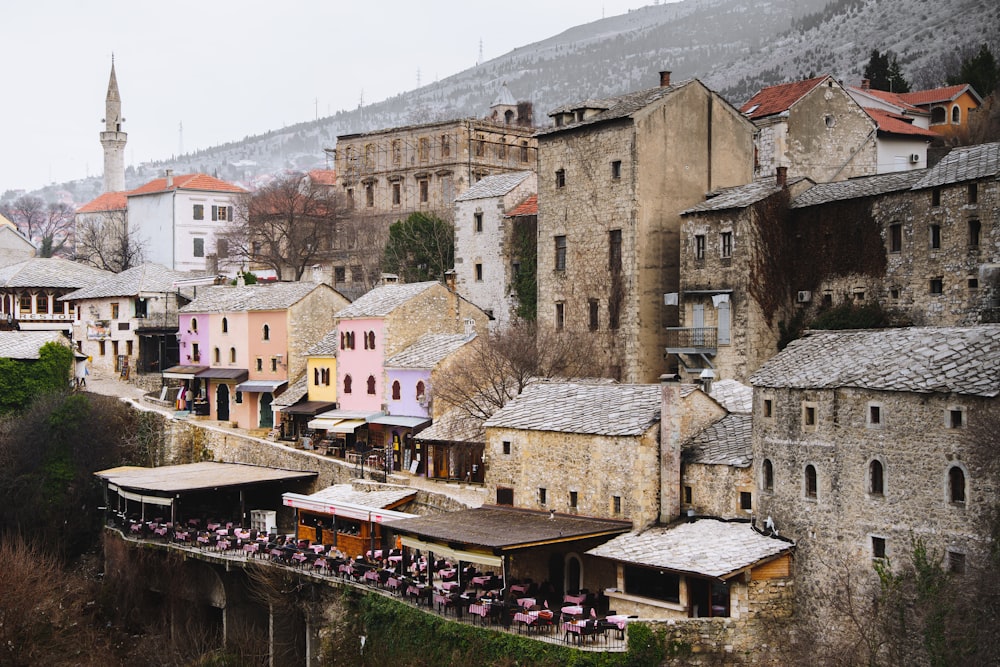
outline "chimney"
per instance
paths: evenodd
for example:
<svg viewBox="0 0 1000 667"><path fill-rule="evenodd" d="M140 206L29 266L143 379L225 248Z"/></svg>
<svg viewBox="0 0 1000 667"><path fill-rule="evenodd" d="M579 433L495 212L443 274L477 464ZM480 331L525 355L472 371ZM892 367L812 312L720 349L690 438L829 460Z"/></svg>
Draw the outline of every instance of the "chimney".
<svg viewBox="0 0 1000 667"><path fill-rule="evenodd" d="M173 169L166 169L166 188L170 188L173 187Z"/></svg>
<svg viewBox="0 0 1000 667"><path fill-rule="evenodd" d="M666 524L680 516L681 484L681 456L682 414L680 377L675 374L660 375L661 395L660 471L660 523Z"/></svg>
<svg viewBox="0 0 1000 667"><path fill-rule="evenodd" d="M670 86L671 71L664 70L659 72L660 80L660 87L666 87Z"/></svg>
<svg viewBox="0 0 1000 667"><path fill-rule="evenodd" d="M476 331L476 324L474 319L470 318L464 318L464 333L467 338L470 338L475 335Z"/></svg>
<svg viewBox="0 0 1000 667"><path fill-rule="evenodd" d="M445 282L448 289L452 292L456 292L456 271L453 269L445 272Z"/></svg>
<svg viewBox="0 0 1000 667"><path fill-rule="evenodd" d="M715 374L711 369L704 369L700 374L700 380L702 384L702 389L706 394L710 394Z"/></svg>
<svg viewBox="0 0 1000 667"><path fill-rule="evenodd" d="M861 84L861 89L866 91L871 89L870 88L870 79L864 78L866 79L862 79Z"/></svg>
<svg viewBox="0 0 1000 667"><path fill-rule="evenodd" d="M787 166L778 166L776 172L776 183L778 187L784 188L787 184Z"/></svg>

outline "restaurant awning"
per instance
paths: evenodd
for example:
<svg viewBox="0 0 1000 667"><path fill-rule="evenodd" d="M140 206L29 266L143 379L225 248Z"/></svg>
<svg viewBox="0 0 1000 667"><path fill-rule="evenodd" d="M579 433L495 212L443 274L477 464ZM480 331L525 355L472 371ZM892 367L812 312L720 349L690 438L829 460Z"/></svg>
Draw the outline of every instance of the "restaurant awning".
<svg viewBox="0 0 1000 667"><path fill-rule="evenodd" d="M336 405L336 403L317 401L302 401L292 405L279 407L275 405L274 410L287 414L314 415L328 410Z"/></svg>
<svg viewBox="0 0 1000 667"><path fill-rule="evenodd" d="M328 431L344 420L336 419L331 419L317 418L311 420L307 423L307 427L311 429Z"/></svg>
<svg viewBox="0 0 1000 667"><path fill-rule="evenodd" d="M162 372L162 377L173 379L184 379L188 380L193 379L200 373L208 369L206 366L194 365L179 365L168 368Z"/></svg>
<svg viewBox="0 0 1000 667"><path fill-rule="evenodd" d="M439 543L423 541L403 534L401 541L402 545L409 548L418 549L424 552L432 552L434 556L449 559L455 562L459 561L476 563L487 566L500 567L502 563L501 556L452 548Z"/></svg>
<svg viewBox="0 0 1000 667"><path fill-rule="evenodd" d="M232 380L238 382L244 381L248 376L248 370L235 368L210 368L197 374L196 377L200 379L209 379Z"/></svg>
<svg viewBox="0 0 1000 667"><path fill-rule="evenodd" d="M416 428L424 425L430 423L430 419L423 417L418 417L383 415L369 420L369 423L382 425L397 426L412 428Z"/></svg>
<svg viewBox="0 0 1000 667"><path fill-rule="evenodd" d="M125 491L116 485L108 483L108 487L109 491L113 491L123 498L130 500L147 504L153 504L163 506L171 506L173 503L173 499L168 497L151 496Z"/></svg>
<svg viewBox="0 0 1000 667"><path fill-rule="evenodd" d="M263 380L242 382L236 386L235 391L255 393L267 393L272 392L281 387L287 384L287 380L267 381Z"/></svg>
<svg viewBox="0 0 1000 667"><path fill-rule="evenodd" d="M285 506L297 508L334 516L378 523L387 523L395 520L407 518L414 518L418 515L356 503L320 498L289 492L282 495L282 501ZM416 495L414 491L411 495Z"/></svg>
<svg viewBox="0 0 1000 667"><path fill-rule="evenodd" d="M343 420L330 428L327 429L328 432L339 433L352 433L359 427L365 425L365 420Z"/></svg>

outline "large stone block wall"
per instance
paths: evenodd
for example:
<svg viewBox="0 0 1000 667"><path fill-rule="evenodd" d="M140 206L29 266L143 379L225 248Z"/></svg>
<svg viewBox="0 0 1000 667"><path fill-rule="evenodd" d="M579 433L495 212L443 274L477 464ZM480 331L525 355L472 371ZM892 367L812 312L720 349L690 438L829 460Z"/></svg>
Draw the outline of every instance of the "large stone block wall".
<svg viewBox="0 0 1000 667"><path fill-rule="evenodd" d="M688 464L682 466L681 487L690 487L692 503L684 503L685 496L682 492L681 513L692 510L698 515L728 518L748 518L748 514L740 508L740 492L755 493L753 474L750 466L743 468L726 465Z"/></svg>
<svg viewBox="0 0 1000 667"><path fill-rule="evenodd" d="M404 350L422 336L429 333L463 333L465 329L465 319L472 319L475 324L475 332L484 333L488 330L488 317L482 310L442 285L436 285L416 296L394 310L386 319L383 337L386 342L384 357L386 359Z"/></svg>
<svg viewBox="0 0 1000 667"><path fill-rule="evenodd" d="M288 351L287 368L289 384L295 381L306 369L306 352L335 327L333 314L349 305L349 301L339 293L328 286L321 284L303 300L290 308L287 315L288 329Z"/></svg>

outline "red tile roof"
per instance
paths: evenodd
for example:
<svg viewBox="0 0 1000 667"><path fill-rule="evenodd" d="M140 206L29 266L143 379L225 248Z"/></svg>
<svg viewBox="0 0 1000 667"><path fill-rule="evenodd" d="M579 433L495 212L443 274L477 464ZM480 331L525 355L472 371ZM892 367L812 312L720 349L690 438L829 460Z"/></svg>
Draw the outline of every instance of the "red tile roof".
<svg viewBox="0 0 1000 667"><path fill-rule="evenodd" d="M787 110L796 102L818 85L830 77L827 75L796 82L768 87L761 90L742 106L740 111L748 116L751 120L777 114Z"/></svg>
<svg viewBox="0 0 1000 667"><path fill-rule="evenodd" d="M851 89L881 100L887 103L901 108L908 111L919 112L925 112L919 107L904 100L901 94L880 90L852 87Z"/></svg>
<svg viewBox="0 0 1000 667"><path fill-rule="evenodd" d="M173 184L169 189L166 184L166 178L155 179L128 193L131 196L158 193L176 190L194 190L220 192L242 193L246 192L243 188L208 175L199 173L195 174L177 175L173 177Z"/></svg>
<svg viewBox="0 0 1000 667"><path fill-rule="evenodd" d="M877 122L879 132L894 134L898 135L921 136L930 139L938 138L940 135L932 131L912 125L912 119L902 115L892 113L879 109L869 108L865 108L865 112Z"/></svg>
<svg viewBox="0 0 1000 667"><path fill-rule="evenodd" d="M336 185L336 170L329 170L315 169L308 172L309 177L316 185L326 185L331 186Z"/></svg>
<svg viewBox="0 0 1000 667"><path fill-rule="evenodd" d="M532 195L505 215L509 217L522 216L537 215L538 211L538 202L537 195Z"/></svg>
<svg viewBox="0 0 1000 667"><path fill-rule="evenodd" d="M88 213L126 210L127 206L127 197L130 191L120 191L118 192L106 192L77 209L76 213Z"/></svg>
<svg viewBox="0 0 1000 667"><path fill-rule="evenodd" d="M951 101L955 99L965 91L970 86L967 84L957 84L959 85L950 86L934 89L900 94L901 98L911 104L918 106L941 102Z"/></svg>

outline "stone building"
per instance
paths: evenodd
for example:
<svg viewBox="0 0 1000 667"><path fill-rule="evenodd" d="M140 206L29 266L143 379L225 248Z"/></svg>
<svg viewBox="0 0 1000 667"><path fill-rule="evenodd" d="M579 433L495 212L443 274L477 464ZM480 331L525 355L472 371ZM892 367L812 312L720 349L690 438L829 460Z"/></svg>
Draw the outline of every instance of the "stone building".
<svg viewBox="0 0 1000 667"><path fill-rule="evenodd" d="M754 388L753 454L756 489L755 511L777 533L797 540L796 587L802 612L830 613L830 588L847 585L840 565L851 564L874 580L875 573L868 564L881 558L897 564L907 561L917 537L925 543L929 553L944 555L944 566L954 572L990 567L990 520L996 508L997 469L994 445L1000 392L1000 325L975 327L911 328L814 333L794 342L768 362L751 378Z"/></svg>
<svg viewBox="0 0 1000 667"><path fill-rule="evenodd" d="M492 319L491 326L502 329L510 324L515 317L518 303L515 281L522 266L521 257L525 252L524 243L534 246L534 226L529 224L525 229L519 229L519 221L524 215L511 216L519 207L536 194L537 182L535 173L525 171L486 177L473 185L468 191L456 198L454 206L456 288L460 294L484 310Z"/></svg>
<svg viewBox="0 0 1000 667"><path fill-rule="evenodd" d="M706 192L751 181L753 173L753 126L728 103L697 80L672 85L666 71L661 76L661 86L605 100L590 100L564 106L550 113L556 127L539 132L538 289L537 319L540 329L594 336L599 343L594 373L608 375L629 383L654 381L665 369L666 326L677 325L676 308L664 305L664 294L678 291L680 211L702 200Z"/></svg>
<svg viewBox="0 0 1000 667"><path fill-rule="evenodd" d="M110 278L115 274L86 265L55 257L49 258L35 257L0 268L0 316L7 327L22 330L62 331L70 336L76 317L68 301L60 300L63 296L83 287L88 287Z"/></svg>
<svg viewBox="0 0 1000 667"><path fill-rule="evenodd" d="M796 197L791 204L795 222L796 257L802 258L795 284L789 286L803 307L815 308L847 302L880 304L901 320L923 325L950 326L996 321L1000 311L1000 193L1000 142L953 149L932 169L902 174L894 174L814 186ZM824 257L817 256L814 249L825 246ZM833 244L830 233L842 235Z"/></svg>
<svg viewBox="0 0 1000 667"><path fill-rule="evenodd" d="M0 267L24 261L35 256L37 250L35 245L19 230L15 224L0 215Z"/></svg>
<svg viewBox="0 0 1000 667"><path fill-rule="evenodd" d="M877 173L877 142L878 124L848 93L833 76L825 75L805 80L763 88L739 109L757 126L755 177L774 176L778 167L786 167L788 178L804 176L816 182L828 182Z"/></svg>

